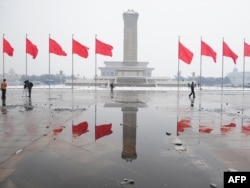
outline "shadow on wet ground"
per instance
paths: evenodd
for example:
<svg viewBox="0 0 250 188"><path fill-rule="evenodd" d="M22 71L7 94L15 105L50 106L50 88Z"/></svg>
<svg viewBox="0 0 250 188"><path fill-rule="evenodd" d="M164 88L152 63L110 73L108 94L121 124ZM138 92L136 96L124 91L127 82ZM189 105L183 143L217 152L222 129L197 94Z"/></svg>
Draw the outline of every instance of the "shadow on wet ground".
<svg viewBox="0 0 250 188"><path fill-rule="evenodd" d="M249 97L250 93L237 91L229 91L223 94L219 91L207 91L197 92L195 99L188 99L189 91L182 91L178 94L174 91L115 91L111 94L108 89L102 91L59 89L53 89L49 91L44 89L33 89L32 98L16 96L23 91L14 89L7 92L6 106L3 106L0 122L0 187L11 187L25 188L42 187L87 187L91 188L102 187L141 187L145 188L158 187L169 187L173 188L188 187L198 188L203 187L223 187L223 173L229 170L250 171L250 118L249 114L250 104Z"/></svg>

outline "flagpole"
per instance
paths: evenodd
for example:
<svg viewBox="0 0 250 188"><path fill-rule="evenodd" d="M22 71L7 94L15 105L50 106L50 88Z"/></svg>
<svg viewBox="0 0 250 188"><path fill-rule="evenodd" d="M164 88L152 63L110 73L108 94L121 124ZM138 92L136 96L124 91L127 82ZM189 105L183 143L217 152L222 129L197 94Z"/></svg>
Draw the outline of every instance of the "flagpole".
<svg viewBox="0 0 250 188"><path fill-rule="evenodd" d="M25 56L26 68L26 80L27 80L27 50L25 54L26 54ZM25 91L26 103L27 101L27 89L25 90L26 92ZM26 36L26 42L25 40L26 44L26 49L27 47L27 33Z"/></svg>
<svg viewBox="0 0 250 188"><path fill-rule="evenodd" d="M49 50L49 98L50 96L50 49ZM50 33L49 35L49 41L50 39ZM50 48L50 44L49 43L49 48Z"/></svg>
<svg viewBox="0 0 250 188"><path fill-rule="evenodd" d="M222 78L221 83L221 90L223 93L223 88L224 82L223 84L224 80L223 81L224 73L224 58L223 49L224 51L223 47L222 48L222 76L221 80ZM224 36L222 40L223 40L222 46L223 46L223 45L224 43Z"/></svg>
<svg viewBox="0 0 250 188"><path fill-rule="evenodd" d="M223 105L223 86L224 82L223 84L224 80L223 81L224 73L224 36L222 39L223 44L222 42L222 71L221 86L221 113L222 115Z"/></svg>
<svg viewBox="0 0 250 188"><path fill-rule="evenodd" d="M26 53L24 54L26 54L25 58L26 66L26 81L27 79L27 50ZM27 47L27 33L26 35L26 49Z"/></svg>
<svg viewBox="0 0 250 188"><path fill-rule="evenodd" d="M3 80L5 76L4 73L5 75L5 68L4 55L4 49L3 52ZM3 35L3 39L2 42L4 39L4 33ZM4 46L3 45L3 47L4 47Z"/></svg>
<svg viewBox="0 0 250 188"><path fill-rule="evenodd" d="M95 51L95 93L96 91L96 86L97 72L97 55ZM95 49L96 47L96 42L97 36L95 33Z"/></svg>
<svg viewBox="0 0 250 188"><path fill-rule="evenodd" d="M246 56L245 51L245 39L244 37L243 46L244 44L243 55L243 91L242 96L243 94L242 99L242 119L241 124L242 122L241 126L243 126L243 120L244 108L244 104L245 94L244 90L245 86L245 54Z"/></svg>
<svg viewBox="0 0 250 188"><path fill-rule="evenodd" d="M180 59L179 57L180 51L179 47L180 43L180 36L178 36L178 70L177 74L178 84L178 102L179 100L179 75L180 77L179 73Z"/></svg>
<svg viewBox="0 0 250 188"><path fill-rule="evenodd" d="M178 82L178 86L177 101L177 110L176 108L177 114L177 125L175 126L178 126L179 112L179 68L180 64L179 66L180 62L180 57L179 59L180 53L180 36L178 36L178 69L177 76ZM176 135L178 135L178 130L176 130Z"/></svg>
<svg viewBox="0 0 250 188"><path fill-rule="evenodd" d="M73 77L74 73L73 69L74 63L73 51L73 45L72 47L72 90L73 88ZM73 42L74 34L72 34L72 46L73 44Z"/></svg>
<svg viewBox="0 0 250 188"><path fill-rule="evenodd" d="M202 48L200 46L200 78L199 82L201 83L199 83L200 87L199 85L200 91L200 95L199 104L200 102L199 106L199 110L201 110L201 84L202 86L201 82L202 70L202 54L201 56L202 52ZM202 36L201 38L201 42L202 42ZM199 44L201 45L201 43Z"/></svg>
<svg viewBox="0 0 250 188"><path fill-rule="evenodd" d="M244 43L243 46L244 44L243 55L243 92L244 92L245 78L245 52L244 54L245 50L245 37L244 39Z"/></svg>

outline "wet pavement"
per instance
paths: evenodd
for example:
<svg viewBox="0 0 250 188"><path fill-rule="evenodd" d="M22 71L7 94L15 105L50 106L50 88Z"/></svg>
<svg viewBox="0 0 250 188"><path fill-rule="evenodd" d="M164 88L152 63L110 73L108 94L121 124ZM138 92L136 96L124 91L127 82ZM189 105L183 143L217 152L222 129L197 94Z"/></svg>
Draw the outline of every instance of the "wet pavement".
<svg viewBox="0 0 250 188"><path fill-rule="evenodd" d="M48 188L79 187L89 188L110 187L118 187L163 188L167 187L174 188L190 187L194 188L209 187L223 187L223 172L230 170L250 171L250 91L226 90L222 94L221 90L208 90L196 91L196 97L194 101L188 98L189 90L180 90L178 95L178 90L166 90L162 91L124 90L115 89L111 94L109 89L97 90L73 89L33 89L31 98L27 98L23 89L7 89L6 107L1 107L0 124L0 188L25 188L44 187Z"/></svg>

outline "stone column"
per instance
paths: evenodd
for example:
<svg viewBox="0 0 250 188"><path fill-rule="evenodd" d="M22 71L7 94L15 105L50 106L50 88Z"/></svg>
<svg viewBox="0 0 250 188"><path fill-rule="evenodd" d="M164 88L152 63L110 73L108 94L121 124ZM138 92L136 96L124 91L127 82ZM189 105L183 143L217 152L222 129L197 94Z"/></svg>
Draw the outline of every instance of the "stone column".
<svg viewBox="0 0 250 188"><path fill-rule="evenodd" d="M123 13L124 25L124 46L123 51L124 49L123 56L123 60L125 64L131 62L137 62L137 22L139 14L133 10L129 10Z"/></svg>

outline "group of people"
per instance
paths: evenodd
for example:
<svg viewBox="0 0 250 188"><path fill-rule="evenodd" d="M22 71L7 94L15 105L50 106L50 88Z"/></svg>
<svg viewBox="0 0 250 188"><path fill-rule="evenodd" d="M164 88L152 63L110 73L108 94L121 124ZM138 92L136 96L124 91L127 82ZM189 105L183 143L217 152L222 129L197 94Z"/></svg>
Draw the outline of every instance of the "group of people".
<svg viewBox="0 0 250 188"><path fill-rule="evenodd" d="M7 87L7 83L6 79L3 79L2 83L1 84L2 97L1 97L3 101L3 106L5 106L6 92ZM24 81L24 89L28 89L28 97L31 97L31 92L33 85L33 83L28 80ZM195 85L193 81L190 86L191 90L191 93L189 95L189 99L193 94L193 99L195 98L195 93L194 91ZM114 82L110 83L110 87L112 93L113 92L114 84L112 83ZM191 106L193 106L193 100L191 102Z"/></svg>
<svg viewBox="0 0 250 188"><path fill-rule="evenodd" d="M3 106L6 106L5 102L6 98L7 83L6 79L3 79L2 83L1 84L1 90L2 94L1 98L3 102ZM33 85L33 83L28 80L24 81L24 89L26 89L27 87L28 91L28 97L31 97L31 92Z"/></svg>

